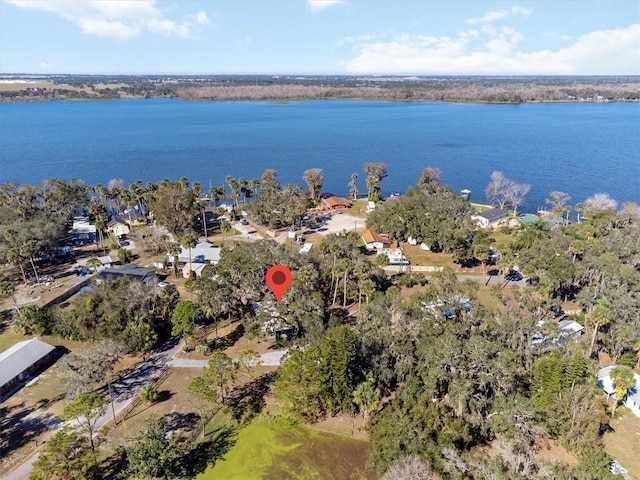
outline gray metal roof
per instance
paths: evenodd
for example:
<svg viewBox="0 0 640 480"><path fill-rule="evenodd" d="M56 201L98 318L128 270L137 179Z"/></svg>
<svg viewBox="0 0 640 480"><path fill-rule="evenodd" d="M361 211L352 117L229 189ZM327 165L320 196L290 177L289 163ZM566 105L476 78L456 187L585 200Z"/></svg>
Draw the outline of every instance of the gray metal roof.
<svg viewBox="0 0 640 480"><path fill-rule="evenodd" d="M482 216L490 222L496 221L501 219L508 218L509 214L504 210L498 208L494 208L480 213L479 216Z"/></svg>
<svg viewBox="0 0 640 480"><path fill-rule="evenodd" d="M0 353L0 386L4 385L51 352L56 348L38 339L33 339L19 342L3 352Z"/></svg>

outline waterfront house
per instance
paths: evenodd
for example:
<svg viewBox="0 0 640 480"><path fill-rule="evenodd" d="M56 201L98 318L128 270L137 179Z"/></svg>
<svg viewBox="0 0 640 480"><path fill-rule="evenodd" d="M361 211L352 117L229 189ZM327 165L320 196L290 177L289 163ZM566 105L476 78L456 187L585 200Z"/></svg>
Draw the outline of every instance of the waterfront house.
<svg viewBox="0 0 640 480"><path fill-rule="evenodd" d="M56 348L38 339L32 339L17 343L8 349L0 353L0 396L3 396L19 386L21 382L26 380L38 373L50 363L53 357Z"/></svg>
<svg viewBox="0 0 640 480"><path fill-rule="evenodd" d="M509 214L504 209L495 208L488 210L484 211L470 217L475 221L477 225L483 228L488 228L493 227L507 223L509 219Z"/></svg>
<svg viewBox="0 0 640 480"><path fill-rule="evenodd" d="M343 197L331 196L332 197L323 198L321 201L321 210L329 210L333 211L346 209L351 206L351 202L347 199Z"/></svg>

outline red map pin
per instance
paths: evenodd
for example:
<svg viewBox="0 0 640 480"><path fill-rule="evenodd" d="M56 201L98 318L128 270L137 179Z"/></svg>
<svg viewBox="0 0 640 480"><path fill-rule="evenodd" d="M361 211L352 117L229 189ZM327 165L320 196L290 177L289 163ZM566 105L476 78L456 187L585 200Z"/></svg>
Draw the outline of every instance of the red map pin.
<svg viewBox="0 0 640 480"><path fill-rule="evenodd" d="M289 268L284 265L278 264L271 267L266 274L266 282L275 295L277 300L277 303L280 304L282 298L292 281L292 274Z"/></svg>

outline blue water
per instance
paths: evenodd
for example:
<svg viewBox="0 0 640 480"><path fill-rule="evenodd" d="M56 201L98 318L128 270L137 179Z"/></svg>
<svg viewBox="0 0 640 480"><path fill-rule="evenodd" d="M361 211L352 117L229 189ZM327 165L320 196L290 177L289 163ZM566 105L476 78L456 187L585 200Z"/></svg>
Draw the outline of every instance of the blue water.
<svg viewBox="0 0 640 480"><path fill-rule="evenodd" d="M206 191L208 184L221 185L227 175L257 179L266 168L277 169L281 183L301 182L304 169L322 167L325 179L323 190L345 195L352 172L357 172L359 190L366 191L362 167L365 162L386 162L389 175L383 182L383 192L404 192L426 166L441 168L441 180L455 190L470 189L473 200L483 201L485 188L494 169L517 182L533 185L524 204L529 211L541 206L551 190L568 192L576 203L597 192L606 192L619 201L640 201L640 105L636 103L495 105L436 103L397 103L377 101L312 101L285 103L185 101L168 99L79 102L43 102L0 105L0 181L36 184L54 177L106 184L112 178L122 178L127 185L138 179L152 183L164 178L198 180Z"/></svg>

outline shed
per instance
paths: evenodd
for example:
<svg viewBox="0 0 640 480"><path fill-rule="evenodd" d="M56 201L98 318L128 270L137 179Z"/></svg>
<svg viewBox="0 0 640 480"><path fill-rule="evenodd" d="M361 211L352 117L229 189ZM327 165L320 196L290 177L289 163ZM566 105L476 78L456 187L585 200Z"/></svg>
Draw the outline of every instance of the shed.
<svg viewBox="0 0 640 480"><path fill-rule="evenodd" d="M43 369L50 361L53 356L54 347L38 339L33 339L19 342L3 352L0 353L0 395L4 395L13 389L21 382Z"/></svg>
<svg viewBox="0 0 640 480"><path fill-rule="evenodd" d="M196 277L200 277L203 271L207 264L203 263L186 263L182 270L184 278L189 278L193 271Z"/></svg>

